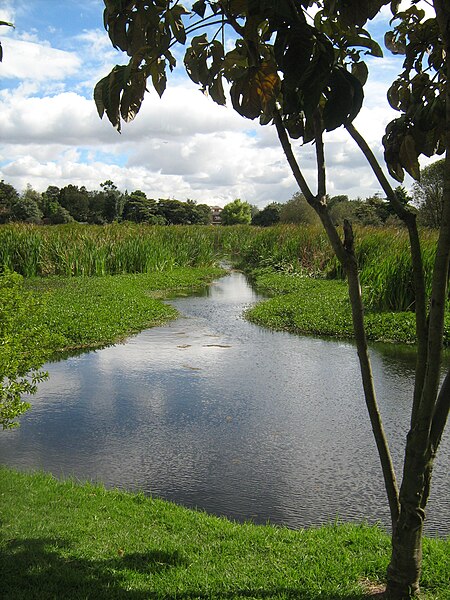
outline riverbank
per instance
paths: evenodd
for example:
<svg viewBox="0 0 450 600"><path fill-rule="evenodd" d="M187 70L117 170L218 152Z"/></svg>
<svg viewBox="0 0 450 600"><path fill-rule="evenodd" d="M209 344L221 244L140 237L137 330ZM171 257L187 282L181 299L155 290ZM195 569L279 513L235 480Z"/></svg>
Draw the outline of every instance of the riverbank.
<svg viewBox="0 0 450 600"><path fill-rule="evenodd" d="M99 277L61 277L33 278L25 280L25 288L35 294L39 303L41 323L52 332L52 350L56 352L104 346L118 342L144 329L158 325L177 317L177 312L170 306L162 302L163 297L172 293L190 292L209 283L216 277L224 273L222 269L211 267L193 268L185 267L171 270L140 274L110 275Z"/></svg>
<svg viewBox="0 0 450 600"><path fill-rule="evenodd" d="M354 338L347 284L341 280L316 279L302 276L297 273L292 274L263 271L253 275L252 280L257 289L274 297L256 305L246 312L246 317L252 322L275 330L340 338ZM414 344L416 340L415 327L415 316L413 312L401 312L375 311L368 309L365 316L367 338L372 341L394 343ZM444 345L450 346L450 314L447 313L445 322ZM370 304L367 297L371 290L363 287L363 300L366 306Z"/></svg>
<svg viewBox="0 0 450 600"><path fill-rule="evenodd" d="M113 600L121 598L146 599L253 599L356 600L368 597L367 586L374 589L382 583L390 551L390 538L378 528L361 525L338 525L295 531L278 527L241 524L188 509L160 500L92 485L57 480L46 474L24 474L0 467L0 494L2 571L0 595L9 600L40 600L54 598ZM450 569L450 540L424 539L423 599L449 600L448 577Z"/></svg>

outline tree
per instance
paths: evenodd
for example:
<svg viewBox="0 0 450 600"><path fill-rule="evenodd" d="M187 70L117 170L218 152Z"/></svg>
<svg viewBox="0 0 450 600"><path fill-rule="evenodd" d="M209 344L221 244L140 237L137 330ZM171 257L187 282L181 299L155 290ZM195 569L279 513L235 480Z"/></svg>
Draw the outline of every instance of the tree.
<svg viewBox="0 0 450 600"><path fill-rule="evenodd" d="M241 116L274 126L293 175L308 204L316 211L347 277L357 349L366 404L381 463L392 523L392 553L387 575L386 597L402 599L419 595L423 520L430 487L432 467L450 408L450 371L439 391L444 318L450 250L450 85L446 75L450 70L450 6L443 0L433 0L436 18L424 20L424 14L412 0L410 8L399 13L397 0L336 0L332 1L286 0L271 3L264 0L199 0L192 5L192 15L176 1L130 1L124 8L113 0L105 0L104 20L113 45L129 54L129 66L117 66L95 86L94 96L100 117L105 113L116 129L136 116L143 100L147 78L161 96L166 86L166 66L172 71L176 62L170 48L185 43L190 32L196 33L185 53L184 64L189 77L218 104L226 104L223 77L229 82L232 106ZM351 222L344 220L343 239L336 229L327 204L324 132L344 126L366 157L396 215L405 223L409 233L416 298L417 363L410 431L407 438L402 481L399 489L376 398L364 325L364 315ZM436 254L431 299L426 298L416 214L401 201L401 195L390 185L368 144L352 124L362 105L368 69L360 53L382 56L381 50L363 27L388 3L398 23L386 36L386 44L393 52L405 54L404 69L389 91L390 104L402 114L388 126L384 137L385 159L390 175L402 182L405 170L417 179L420 175L418 156L446 152L443 213ZM316 194L309 186L292 149L290 138L314 142L317 172ZM223 41L228 28L236 39L235 47L226 53ZM305 8L315 3L319 8L312 25L305 16ZM197 16L184 26L184 15Z"/></svg>
<svg viewBox="0 0 450 600"><path fill-rule="evenodd" d="M198 204L193 200L189 199L186 201L189 223L192 224L203 224L208 225L211 221L211 209L208 205L204 204Z"/></svg>
<svg viewBox="0 0 450 600"><path fill-rule="evenodd" d="M164 218L165 223L173 225L180 224L189 224L191 213L189 206L187 204L175 199L159 199L158 204L158 214Z"/></svg>
<svg viewBox="0 0 450 600"><path fill-rule="evenodd" d="M445 166L445 160L441 159L424 168L421 172L420 181L415 182L413 189L413 199L414 203L418 208L418 214L419 222L424 226L436 229L440 227L442 219L444 188Z"/></svg>
<svg viewBox="0 0 450 600"><path fill-rule="evenodd" d="M88 192L84 186L80 187L70 184L60 190L59 198L59 202L62 207L64 207L75 220L81 222L87 222L90 214L90 200Z"/></svg>
<svg viewBox="0 0 450 600"><path fill-rule="evenodd" d="M8 222L11 218L11 208L14 203L19 199L19 195L13 186L4 182L4 180L0 180L0 224Z"/></svg>
<svg viewBox="0 0 450 600"><path fill-rule="evenodd" d="M281 204L275 202L268 205L252 217L251 225L266 227L274 225L278 223L280 219Z"/></svg>
<svg viewBox="0 0 450 600"><path fill-rule="evenodd" d="M157 214L157 204L155 200L147 198L146 194L140 190L136 190L129 195L125 195L125 203L122 216L123 220L133 221L137 223L163 224L164 222L163 218Z"/></svg>
<svg viewBox="0 0 450 600"><path fill-rule="evenodd" d="M43 222L47 224L60 224L72 222L73 219L68 210L61 206L59 202L60 190L57 186L48 186L47 190L42 194L38 204L43 216Z"/></svg>
<svg viewBox="0 0 450 600"><path fill-rule="evenodd" d="M42 365L49 356L50 340L49 333L42 324L39 304L31 294L24 291L22 277L15 273L2 273L0 279L0 426L4 429L18 426L16 419L30 407L29 403L22 400L23 394L32 394L36 392L37 384L47 377L47 373L40 370ZM30 315L33 315L34 322L30 323Z"/></svg>
<svg viewBox="0 0 450 600"><path fill-rule="evenodd" d="M250 204L244 201L244 202L239 199L235 199L235 200L225 205L221 213L221 221L222 225L250 224L252 217L251 212L251 208Z"/></svg>
<svg viewBox="0 0 450 600"><path fill-rule="evenodd" d="M280 213L280 223L289 223L307 225L319 224L319 219L315 211L308 203L304 195L300 192L296 192L291 199L281 206Z"/></svg>
<svg viewBox="0 0 450 600"><path fill-rule="evenodd" d="M123 212L125 200L123 194L119 191L117 187L110 179L100 184L102 191L101 193L103 197L103 216L105 221L109 223L116 221L121 218Z"/></svg>
<svg viewBox="0 0 450 600"><path fill-rule="evenodd" d="M10 221L20 221L37 224L42 222L42 212L39 207L39 203L41 202L41 195L37 192L29 185L28 185L24 193L17 198L11 205L10 214Z"/></svg>

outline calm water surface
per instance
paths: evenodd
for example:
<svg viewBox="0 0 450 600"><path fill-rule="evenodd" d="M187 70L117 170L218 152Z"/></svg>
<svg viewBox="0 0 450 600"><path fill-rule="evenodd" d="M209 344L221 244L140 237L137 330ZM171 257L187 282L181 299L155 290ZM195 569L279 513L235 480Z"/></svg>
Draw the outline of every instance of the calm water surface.
<svg viewBox="0 0 450 600"><path fill-rule="evenodd" d="M136 490L240 520L252 519L255 523L273 522L295 528L336 520L390 523L378 460L362 395L355 348L351 343L324 340L267 331L242 319L243 310L259 299L242 274L233 272L194 297L178 298L170 301L184 316L166 326L147 330L123 344L49 364L50 377L32 400L33 408L22 418L19 430L0 433L0 462L21 469L43 469L59 476L74 476L82 480L91 479L113 487ZM381 407L397 467L400 463L409 418L415 359L410 349L377 346L372 348L373 363ZM450 479L449 475L450 437L447 429L438 455L427 518L428 534L450 535Z"/></svg>

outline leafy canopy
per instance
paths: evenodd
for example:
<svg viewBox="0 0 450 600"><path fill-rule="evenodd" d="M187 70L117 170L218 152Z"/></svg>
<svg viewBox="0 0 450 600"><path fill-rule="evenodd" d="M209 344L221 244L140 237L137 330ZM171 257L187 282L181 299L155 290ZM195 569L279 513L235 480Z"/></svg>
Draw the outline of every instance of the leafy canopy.
<svg viewBox="0 0 450 600"><path fill-rule="evenodd" d="M364 55L382 56L381 49L363 27L367 19L374 17L387 0L329 0L319 1L297 0L197 0L189 11L176 0L105 0L104 23L114 46L128 54L128 65L117 66L96 85L94 96L99 115L105 115L120 132L122 120L127 122L134 118L140 109L148 80L161 97L166 87L168 70L172 71L176 64L172 47L189 43L184 56L184 66L190 78L218 104L226 104L225 90L228 86L232 107L245 118L259 119L262 125L272 123L275 115L280 115L290 136L308 142L314 139L314 115L320 110L322 130L330 131L353 120L361 108L367 68L363 60ZM307 8L316 4L320 9L313 20L307 16Z"/></svg>

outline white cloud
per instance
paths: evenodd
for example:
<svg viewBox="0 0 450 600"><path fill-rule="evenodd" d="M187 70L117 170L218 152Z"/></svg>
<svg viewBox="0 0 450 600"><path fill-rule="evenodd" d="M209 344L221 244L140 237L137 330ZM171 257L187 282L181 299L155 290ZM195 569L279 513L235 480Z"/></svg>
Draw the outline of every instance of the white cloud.
<svg viewBox="0 0 450 600"><path fill-rule="evenodd" d="M35 42L21 40L10 38L5 38L2 43L4 50L4 58L1 68L1 74L2 78L25 79L40 81L46 81L49 79L63 79L72 74L76 73L81 65L80 59L74 54L65 51L52 48L43 42Z"/></svg>
<svg viewBox="0 0 450 600"><path fill-rule="evenodd" d="M69 183L97 190L100 182L111 179L123 190L143 189L149 196L185 198L221 205L237 197L261 206L273 201L286 201L298 188L290 171L273 127L260 127L258 122L244 119L229 107L220 107L199 92L197 86L184 77L182 68L170 77L167 90L161 99L151 90L134 122L124 125L120 136L105 118L100 122L92 98L93 86L117 63L126 63L127 57L113 48L105 31L98 27L99 18L95 23L85 20L79 30L73 29L70 35L57 22L38 29L20 27L4 36L0 30L6 59L0 66L1 77L8 80L9 89L0 90L0 130L3 136L0 151L0 176L20 190L28 183L40 191L51 185L63 186ZM363 156L342 128L326 136L328 192L332 194L347 194L351 197L373 195L379 188ZM365 88L365 104L355 124L373 147L378 159L382 162L381 140L386 123L397 115L387 104L386 91L399 69L399 58L388 56L380 60L370 59L371 76ZM316 180L314 146L293 140L292 145L311 188L315 192ZM22 2L3 4L0 13L6 20L23 18L27 4ZM92 11L101 15L102 3L96 0L69 4L84 13Z"/></svg>

